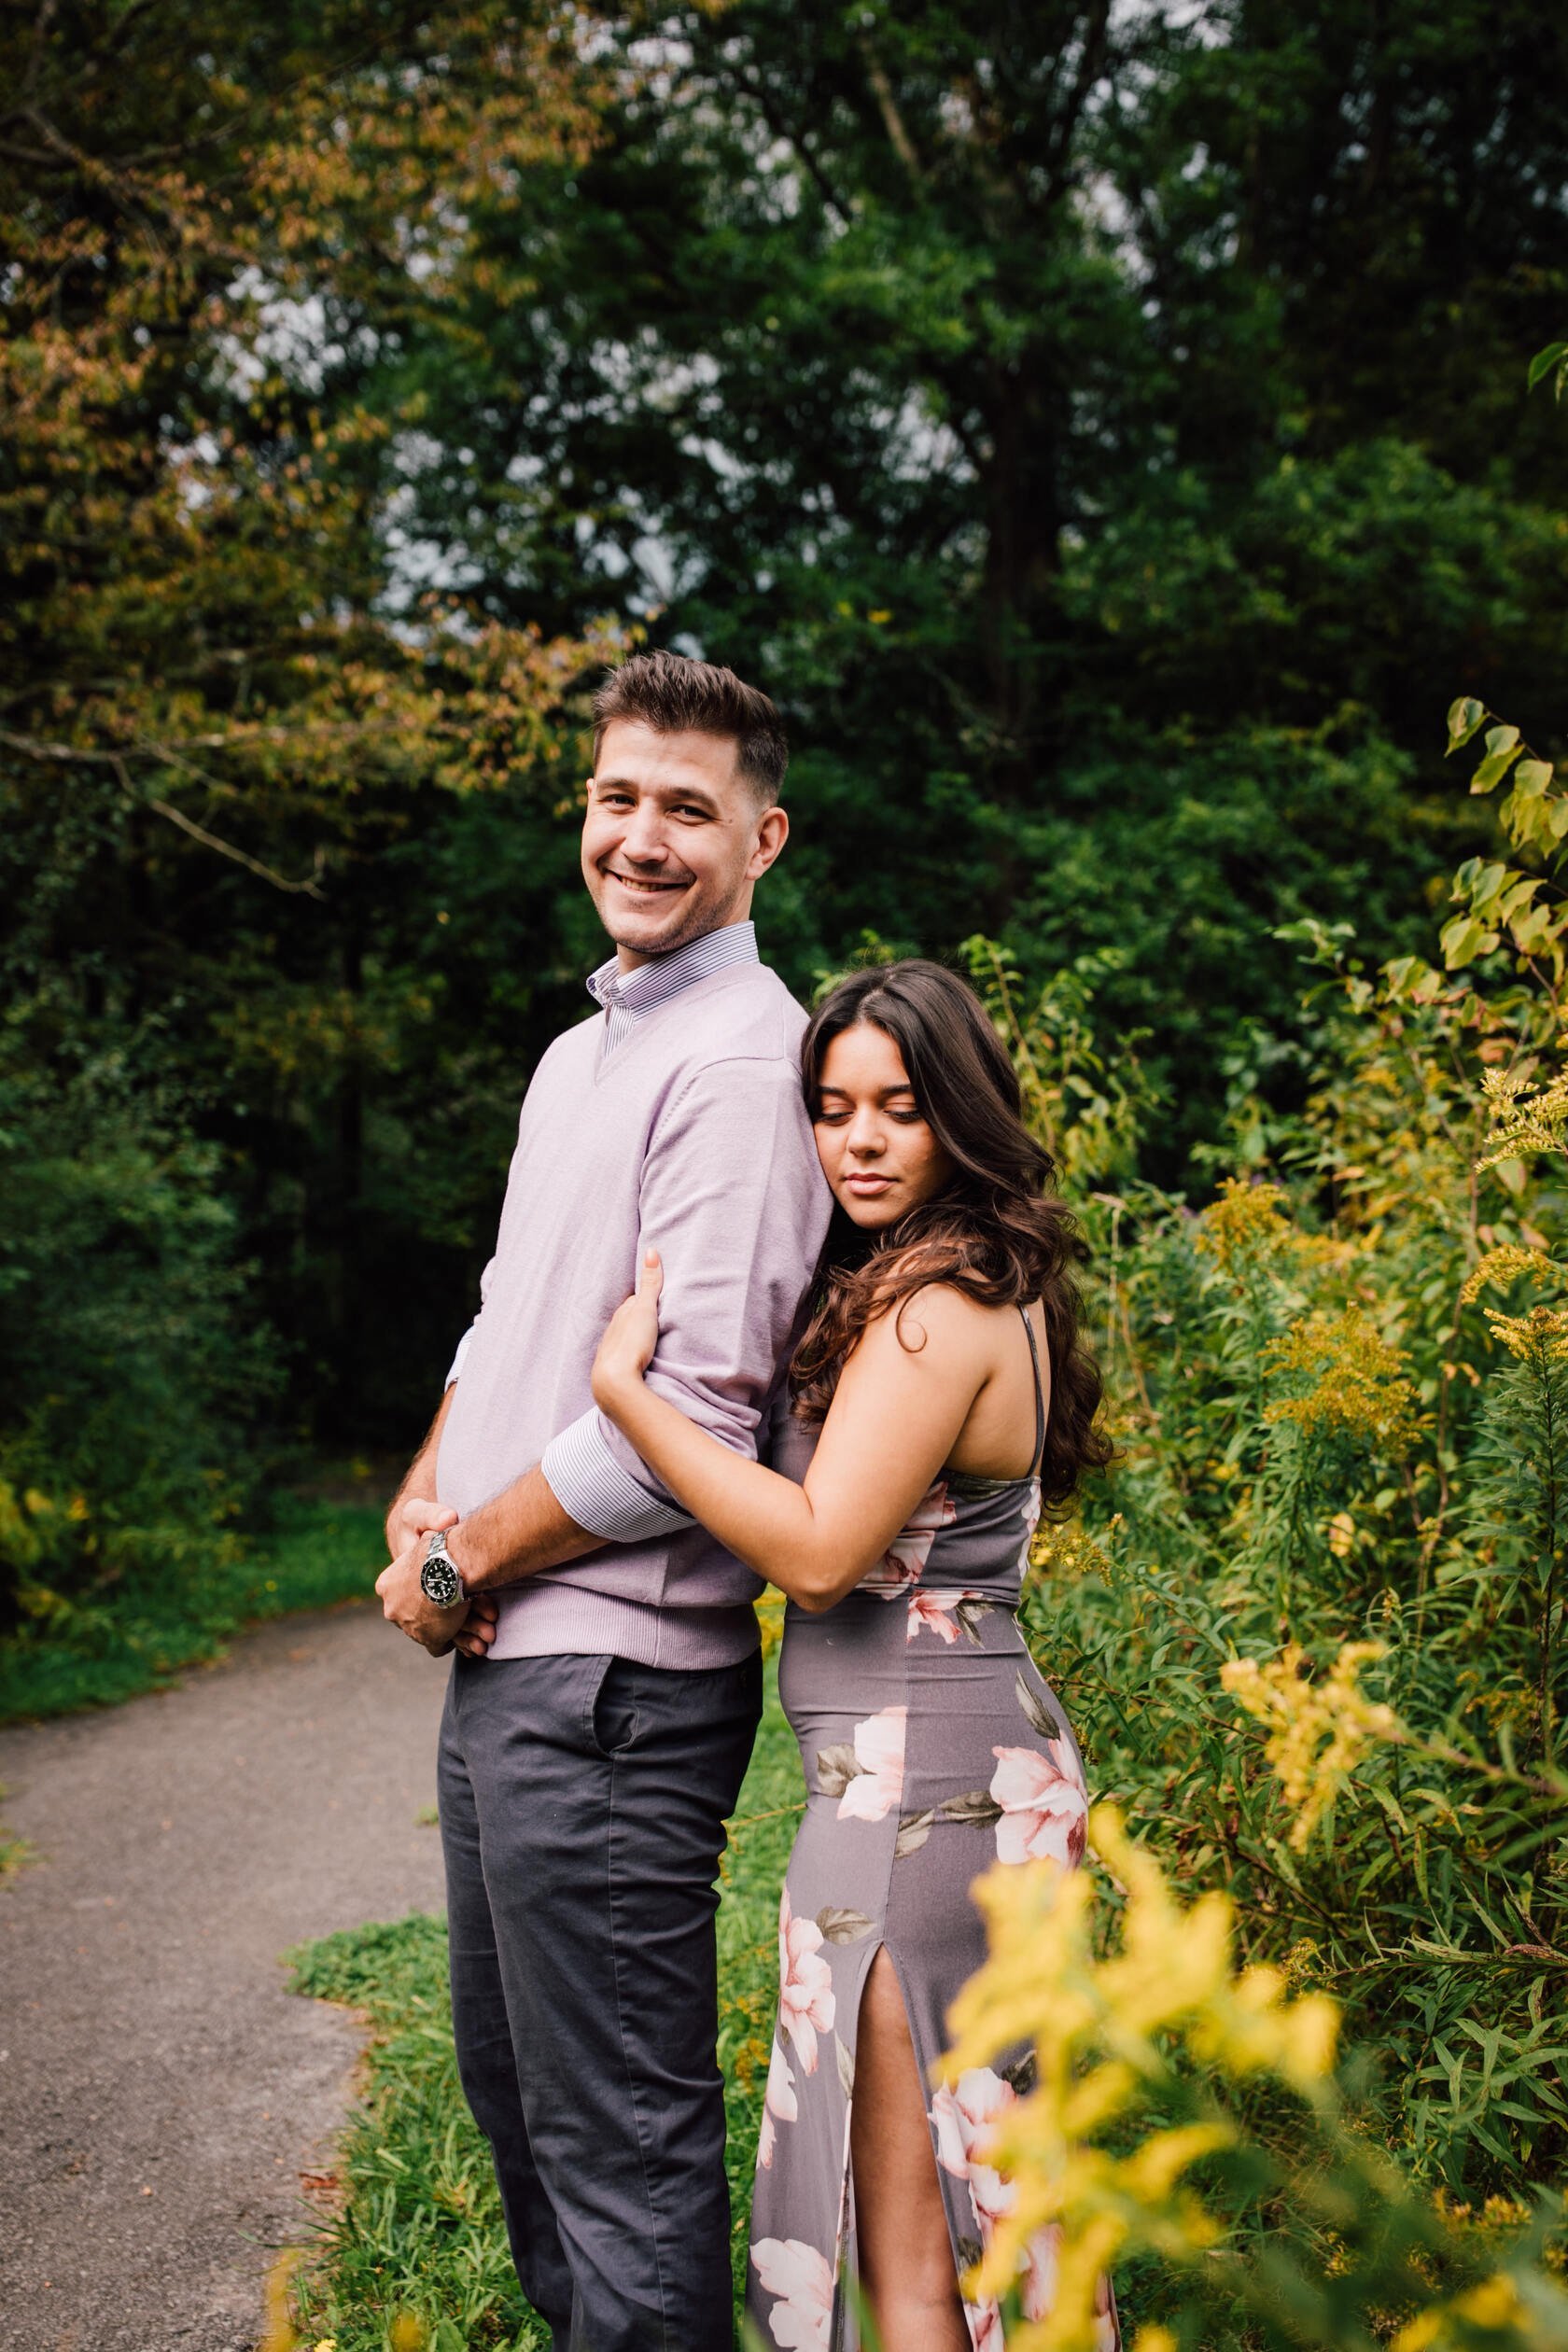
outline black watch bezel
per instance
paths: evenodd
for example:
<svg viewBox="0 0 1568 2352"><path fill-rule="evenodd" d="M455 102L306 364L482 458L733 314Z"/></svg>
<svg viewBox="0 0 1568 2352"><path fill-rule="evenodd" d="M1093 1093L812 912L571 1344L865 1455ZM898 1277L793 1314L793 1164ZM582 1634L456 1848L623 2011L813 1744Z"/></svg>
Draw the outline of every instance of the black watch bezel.
<svg viewBox="0 0 1568 2352"><path fill-rule="evenodd" d="M421 1569L420 1580L422 1591L434 1606L443 1608L451 1607L465 1597L461 1576L447 1549L444 1533L437 1531L432 1533Z"/></svg>

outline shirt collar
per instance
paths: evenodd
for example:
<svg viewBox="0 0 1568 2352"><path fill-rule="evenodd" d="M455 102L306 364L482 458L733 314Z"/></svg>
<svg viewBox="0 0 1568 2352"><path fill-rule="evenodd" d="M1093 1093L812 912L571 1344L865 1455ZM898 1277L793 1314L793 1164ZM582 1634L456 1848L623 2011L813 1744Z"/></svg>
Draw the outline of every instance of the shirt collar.
<svg viewBox="0 0 1568 2352"><path fill-rule="evenodd" d="M611 958L589 975L585 986L603 1010L618 1006L634 1018L641 1017L709 973L735 965L759 961L754 925L750 920L720 928L623 974L616 958Z"/></svg>

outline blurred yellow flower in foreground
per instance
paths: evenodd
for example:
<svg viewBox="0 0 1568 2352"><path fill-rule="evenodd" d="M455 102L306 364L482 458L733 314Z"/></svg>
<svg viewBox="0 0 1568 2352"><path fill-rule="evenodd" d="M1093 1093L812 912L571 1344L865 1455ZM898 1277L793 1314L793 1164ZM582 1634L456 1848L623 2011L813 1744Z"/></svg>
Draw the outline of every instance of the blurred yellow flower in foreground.
<svg viewBox="0 0 1568 2352"><path fill-rule="evenodd" d="M1469 2343L1472 2329L1502 2333L1525 2330L1529 2315L1512 2280L1500 2273L1460 2294L1449 2303L1433 2305L1407 2323L1393 2339L1390 2352L1428 2352L1428 2348Z"/></svg>
<svg viewBox="0 0 1568 2352"><path fill-rule="evenodd" d="M1295 1851L1303 1851L1339 1784L1373 1743L1401 1738L1403 1728L1392 1708L1365 1698L1357 1682L1363 1666L1385 1654L1381 1644L1360 1642L1343 1645L1324 1677L1314 1683L1302 1678L1303 1652L1294 1642L1267 1664L1248 1659L1228 1659L1221 1668L1221 1685L1249 1715L1270 1728L1265 1750L1296 1817L1288 1841Z"/></svg>
<svg viewBox="0 0 1568 2352"><path fill-rule="evenodd" d="M1097 2280L1130 2247L1182 2261L1215 2243L1218 2226L1181 2177L1197 2159L1232 2141L1234 2129L1222 2116L1155 2130L1127 2155L1088 2145L1090 2135L1139 2109L1146 2090L1169 2080L1169 2061L1155 2036L1183 2041L1192 2055L1230 2079L1271 2072L1310 2099L1333 2066L1338 2007L1320 1993L1289 2001L1279 1970L1232 1967L1232 1908L1225 1895L1211 1891L1183 1910L1154 1858L1128 1840L1115 1808L1101 1804L1090 1813L1089 1841L1127 1891L1119 1950L1097 1960L1091 1932L1098 1892L1088 1872L1064 1872L1050 1862L994 1868L973 1889L988 1922L989 1957L955 2001L949 2020L955 2042L941 2069L949 2082L1027 2042L1035 2047L1033 2085L998 2119L987 2158L1015 2183L1014 2205L997 2222L966 2292L977 2297L1006 2293L1033 2234L1051 2223L1061 2229L1055 2299L1049 2314L1009 2333L1010 2352L1095 2352ZM1171 2340L1159 2329L1145 2331L1135 2352L1162 2352Z"/></svg>

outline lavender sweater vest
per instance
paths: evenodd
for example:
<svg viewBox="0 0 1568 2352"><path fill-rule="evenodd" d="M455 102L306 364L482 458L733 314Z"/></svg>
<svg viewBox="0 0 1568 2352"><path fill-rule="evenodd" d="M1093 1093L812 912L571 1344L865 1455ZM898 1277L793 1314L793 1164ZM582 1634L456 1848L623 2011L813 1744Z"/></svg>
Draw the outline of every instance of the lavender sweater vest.
<svg viewBox="0 0 1568 2352"><path fill-rule="evenodd" d="M542 1057L524 1102L497 1246L439 1449L438 1494L461 1514L471 1511L541 1460L553 1438L593 1413L591 1365L607 1321L634 1286L642 1249L657 1246L665 1268L651 1384L724 1443L753 1459L773 1408L831 1210L801 1089L798 1055L805 1016L773 972L748 961L700 978L646 1017L608 1053L603 1013L559 1037ZM757 1578L676 1505L614 1427L599 1416L599 1435L670 1531L605 1547L503 1591L493 1658L609 1653L662 1668L703 1668L733 1664L755 1646Z"/></svg>

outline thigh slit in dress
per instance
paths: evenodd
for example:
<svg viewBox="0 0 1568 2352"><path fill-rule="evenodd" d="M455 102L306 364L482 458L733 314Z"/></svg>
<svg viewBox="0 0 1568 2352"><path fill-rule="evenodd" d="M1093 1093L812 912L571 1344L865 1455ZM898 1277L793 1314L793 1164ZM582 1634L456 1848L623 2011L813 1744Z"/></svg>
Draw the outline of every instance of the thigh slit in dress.
<svg viewBox="0 0 1568 2352"><path fill-rule="evenodd" d="M1028 2085L1029 2051L932 2090L950 2001L987 1956L984 1924L968 1890L990 1866L1048 1855L1069 1868L1083 1857L1087 1804L1082 1758L1060 1704L1031 1661L1015 1616L1038 1516L1044 1418L1033 1328L1024 1315L1036 1373L1036 1465L1029 1477L1005 1481L942 1472L879 1563L842 1603L818 1616L789 1606L780 1665L780 1698L801 1749L808 1799L780 1897L780 1995L760 2141L749 2252L748 2310L764 2343L808 2352L858 2352L853 2283L858 2277L849 2130L861 1995L875 1951L886 1948L903 1990L958 2274L976 2261L1013 2191L984 2156L989 2121ZM1025 2317L1043 2317L1054 2293L1055 2233L1038 2233L1018 2282ZM1003 2319L995 2302L964 2303L974 2352L1005 2352ZM815 1435L791 1420L776 1452L776 1466L803 1480ZM1109 2282L1101 2282L1099 2352L1121 2352Z"/></svg>

